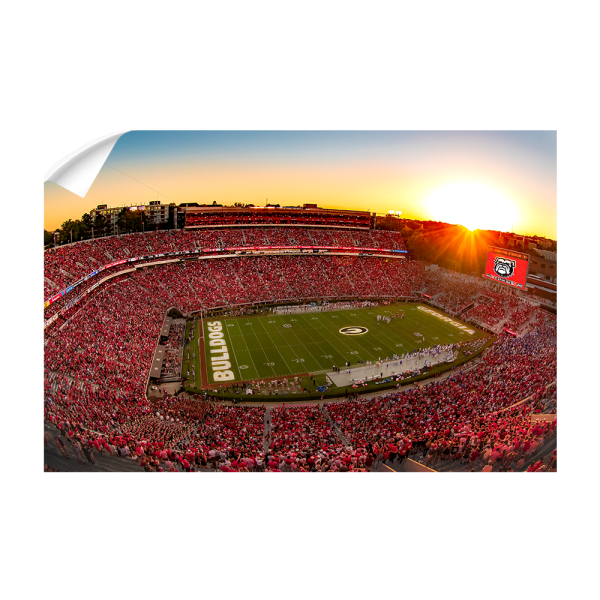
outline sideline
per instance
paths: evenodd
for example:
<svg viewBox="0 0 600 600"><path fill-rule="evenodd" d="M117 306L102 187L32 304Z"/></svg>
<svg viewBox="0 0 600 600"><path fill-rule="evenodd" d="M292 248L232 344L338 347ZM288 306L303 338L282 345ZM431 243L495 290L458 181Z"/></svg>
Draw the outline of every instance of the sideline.
<svg viewBox="0 0 600 600"><path fill-rule="evenodd" d="M200 354L201 372L201 388L209 385L208 381L207 366L205 344L204 338L203 319L201 314L200 319L198 341L199 346L198 350ZM194 326L197 324L197 320L194 321Z"/></svg>

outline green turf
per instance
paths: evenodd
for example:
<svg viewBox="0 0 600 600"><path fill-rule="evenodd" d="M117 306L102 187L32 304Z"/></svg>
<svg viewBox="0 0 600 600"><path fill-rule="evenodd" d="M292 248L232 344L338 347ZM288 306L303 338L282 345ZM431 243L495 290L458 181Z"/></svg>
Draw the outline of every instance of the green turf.
<svg viewBox="0 0 600 600"><path fill-rule="evenodd" d="M207 322L220 321L224 331L235 381L246 381L297 375L303 373L313 374L331 371L334 364L342 368L348 361L354 366L367 361L375 361L421 348L476 339L488 336L476 328L474 334L469 334L429 314L417 309L418 304L410 303L367 308L324 312L233 318L211 318L204 320L204 337L208 340ZM339 329L348 326L358 326L367 327L369 331L363 335L351 336L340 334ZM393 319L390 324L376 321L377 314L389 315L398 311L405 312L405 319ZM199 352L196 352L196 386L201 388ZM204 382L204 386L213 384L207 344L208 382ZM198 348L199 320L195 324L195 337L191 347ZM425 337L420 338L414 335L415 330Z"/></svg>

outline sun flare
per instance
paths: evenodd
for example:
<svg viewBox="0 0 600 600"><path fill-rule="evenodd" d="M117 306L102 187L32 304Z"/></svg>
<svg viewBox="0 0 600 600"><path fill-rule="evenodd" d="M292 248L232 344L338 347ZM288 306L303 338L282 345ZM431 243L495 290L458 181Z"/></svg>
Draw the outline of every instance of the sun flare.
<svg viewBox="0 0 600 600"><path fill-rule="evenodd" d="M503 231L510 231L514 225L517 216L517 212L513 204L505 197L495 190L480 184L470 183L454 183L434 191L427 197L425 204L433 220L455 224L460 224L472 231L476 229L485 229Z"/></svg>

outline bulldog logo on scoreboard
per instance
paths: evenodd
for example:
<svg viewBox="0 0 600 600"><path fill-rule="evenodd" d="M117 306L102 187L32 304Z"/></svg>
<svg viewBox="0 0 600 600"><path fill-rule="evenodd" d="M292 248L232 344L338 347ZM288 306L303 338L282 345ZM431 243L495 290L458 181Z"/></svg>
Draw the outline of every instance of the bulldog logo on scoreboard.
<svg viewBox="0 0 600 600"><path fill-rule="evenodd" d="M339 330L339 332L345 335L361 335L369 331L366 327L358 326L350 326L348 327L344 327Z"/></svg>
<svg viewBox="0 0 600 600"><path fill-rule="evenodd" d="M499 276L504 278L508 278L512 276L514 272L516 265L516 261L498 256L494 259L494 272Z"/></svg>

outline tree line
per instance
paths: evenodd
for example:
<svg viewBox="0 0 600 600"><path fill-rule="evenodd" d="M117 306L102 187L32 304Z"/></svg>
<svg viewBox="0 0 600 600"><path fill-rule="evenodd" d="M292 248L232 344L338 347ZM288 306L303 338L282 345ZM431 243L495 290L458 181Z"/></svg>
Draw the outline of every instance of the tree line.
<svg viewBox="0 0 600 600"><path fill-rule="evenodd" d="M55 233L57 245L85 240L104 236L112 233L108 220L104 215L98 214L94 220L89 213L85 213L80 219L65 221L60 227L53 231L44 230L44 247L54 245ZM131 210L125 206L120 212L116 224L120 234L148 231L148 225L152 228L154 224L150 224L144 210Z"/></svg>
<svg viewBox="0 0 600 600"><path fill-rule="evenodd" d="M429 263L436 264L441 267L467 274L478 275L484 271L488 252L488 246L511 249L506 244L500 241L503 232L491 230L476 230L472 232L461 225L452 225L440 222L428 221L412 221L406 220L403 224L403 228L399 230L405 242L411 258ZM525 250L514 248L534 256L536 251L529 249ZM556 251L556 242L554 241L551 249Z"/></svg>

